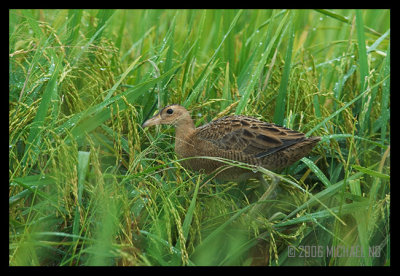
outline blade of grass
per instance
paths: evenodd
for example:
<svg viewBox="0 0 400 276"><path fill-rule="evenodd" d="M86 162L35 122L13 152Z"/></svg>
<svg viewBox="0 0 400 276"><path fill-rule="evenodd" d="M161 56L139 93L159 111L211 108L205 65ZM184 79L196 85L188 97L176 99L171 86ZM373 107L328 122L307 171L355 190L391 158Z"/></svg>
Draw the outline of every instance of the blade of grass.
<svg viewBox="0 0 400 276"><path fill-rule="evenodd" d="M325 9L316 9L314 10L330 17L340 21L348 24L352 24L351 20L350 19L339 14L333 11ZM369 32L375 35L379 36L383 35L373 29L368 27L368 26L363 27Z"/></svg>
<svg viewBox="0 0 400 276"><path fill-rule="evenodd" d="M294 37L294 32L293 13L289 20L290 29L289 34L288 48L287 48L284 67L280 86L279 91L277 96L275 110L273 119L274 123L279 125L283 125L283 121L285 116L285 110L287 93L287 89L289 78L291 67L291 62L293 45Z"/></svg>
<svg viewBox="0 0 400 276"><path fill-rule="evenodd" d="M215 60L210 66L207 66L207 70L203 71L203 72L201 75L201 80L200 77L194 86L192 91L184 103L184 106L188 106L194 101L196 101L199 95L202 91L203 84L207 81L208 77L212 72L215 66L217 65L218 61L219 60Z"/></svg>
<svg viewBox="0 0 400 276"><path fill-rule="evenodd" d="M137 63L141 57L140 55L136 60L134 60L121 76L120 78L113 86L109 91L104 99L105 101L109 99L117 88L126 77L132 70Z"/></svg>
<svg viewBox="0 0 400 276"><path fill-rule="evenodd" d="M33 10L23 9L21 11L23 15L26 19L34 32L37 38L41 39L43 35L43 34L39 26L38 22L33 16Z"/></svg>
<svg viewBox="0 0 400 276"><path fill-rule="evenodd" d="M126 22L126 17L127 11L125 10L121 10L123 11L117 11L121 13L122 13L122 23L121 23L119 28L118 33L117 39L115 45L118 49L121 49L122 41L124 38L124 33Z"/></svg>
<svg viewBox="0 0 400 276"><path fill-rule="evenodd" d="M197 196L199 188L200 181L197 181L194 193L190 205L188 209L182 226L183 230L183 234L185 239L187 239L190 228L190 226L193 216L194 210L196 203ZM179 243L178 246L176 247L179 247Z"/></svg>
<svg viewBox="0 0 400 276"><path fill-rule="evenodd" d="M369 244L368 231L368 224L369 218L366 210L354 209L352 214L355 219L357 223L358 239L360 244L363 251L365 265L371 265L372 263L371 259L368 253ZM360 179L356 179L349 181L350 192L353 194L361 197L362 196L360 184ZM339 209L342 210L342 208Z"/></svg>
<svg viewBox="0 0 400 276"><path fill-rule="evenodd" d="M191 94L188 97L184 103L183 106L187 106L191 104L191 103L196 97L199 92L198 86L205 80L204 75L209 71L207 70L210 65L214 60L216 56L220 51L223 44L235 25L237 24L238 19L242 13L242 10L239 10L235 17L232 21L226 34L224 35L222 40L212 56L211 57L197 80L193 86ZM194 91L198 92L196 94L192 96L192 94L196 92ZM215 66L216 62L214 62Z"/></svg>
<svg viewBox="0 0 400 276"><path fill-rule="evenodd" d="M316 11L328 16L335 19L345 23L351 24L351 20L346 17L343 16L333 11L332 11L325 9L315 9Z"/></svg>
<svg viewBox="0 0 400 276"><path fill-rule="evenodd" d="M65 45L73 45L78 37L81 24L81 21L83 10L79 9L72 9L68 11L68 18L70 19L67 26L69 35L65 42ZM67 51L69 51L69 48L67 48Z"/></svg>
<svg viewBox="0 0 400 276"><path fill-rule="evenodd" d="M358 50L359 61L360 75L360 91L362 92L367 89L368 80L369 72L367 52L364 31L364 27L361 10L356 10L356 28L357 32ZM365 105L366 98L367 97L363 96L361 101L357 105L358 109L356 112L360 112L360 132L364 134L364 130L366 127L366 121L369 121L369 119L365 117L365 112L369 112L363 108Z"/></svg>
<svg viewBox="0 0 400 276"><path fill-rule="evenodd" d="M76 139L100 126L103 122L109 119L112 114L110 106L119 106L119 111L123 111L126 107L123 97L125 97L127 102L133 102L151 87L176 71L175 70L182 65L177 65L159 77L160 78L151 79L107 100L89 109L74 116L57 129L61 133L71 128L71 135ZM117 108L112 108L113 112L115 112ZM72 137L67 137L67 142Z"/></svg>
<svg viewBox="0 0 400 276"><path fill-rule="evenodd" d="M386 139L387 133L386 128L387 130L387 122L389 121L390 115L389 100L390 102L390 45L389 43L388 47L383 70L383 75L384 81L382 85L382 94L381 121L381 139L383 145Z"/></svg>
<svg viewBox="0 0 400 276"><path fill-rule="evenodd" d="M30 175L28 176L15 178L10 181L10 188L15 186L17 185L22 187L25 188L23 191L9 198L9 207L13 206L14 204L24 197L32 194L36 189L40 187L44 187L53 183L54 181L49 177L43 177L43 175ZM41 194L40 190L39 193L42 197L46 195Z"/></svg>
<svg viewBox="0 0 400 276"><path fill-rule="evenodd" d="M325 198L335 195L346 183L344 180L342 180L332 185L320 192L314 195L306 202L297 208L284 218L286 219L290 218L303 209L312 207L315 203L319 202ZM363 175L365 173L361 172L358 172L349 177L348 177L347 181L350 180L356 179Z"/></svg>
<svg viewBox="0 0 400 276"><path fill-rule="evenodd" d="M99 22L95 30L95 33L98 33L95 38L94 43L98 43L96 42L99 41L105 28L103 27L109 24L111 18L115 11L116 10L110 9L100 9L97 14L96 16Z"/></svg>
<svg viewBox="0 0 400 276"><path fill-rule="evenodd" d="M260 30L270 23L273 20L277 17L284 15L287 11L285 8L269 18L257 27L254 31L249 37L246 41L245 45L247 48L247 46L256 34L260 32Z"/></svg>
<svg viewBox="0 0 400 276"><path fill-rule="evenodd" d="M106 22L104 22L100 28L100 24L97 29L97 30L94 34L88 41L84 46L82 46L78 52L75 57L71 62L71 67L73 67L80 59L83 54L87 52L87 48L96 40L107 26L109 23L112 17L110 16Z"/></svg>
<svg viewBox="0 0 400 276"><path fill-rule="evenodd" d="M376 50L376 49L381 43L390 33L390 29L387 31L381 36L369 47L368 46L367 53L369 53ZM388 50L389 52L389 48L388 46Z"/></svg>
<svg viewBox="0 0 400 276"><path fill-rule="evenodd" d="M264 52L260 54L261 56L259 62L255 68L252 72L245 73L250 77L249 81L243 80L244 83L247 83L241 92L240 86L239 89L239 93L241 96L238 106L236 108L235 114L241 114L244 108L248 102L250 95L253 90L254 86L258 81L262 70L264 66L266 61L270 54L274 44L278 37L284 35L287 28L282 31L283 27L288 26L287 24L288 12L282 20L277 28L275 33L273 37L269 40ZM258 47L262 47L262 46L265 41L266 40L262 38ZM250 70L252 66L248 69Z"/></svg>
<svg viewBox="0 0 400 276"><path fill-rule="evenodd" d="M178 11L176 11L174 16L173 17L168 31L164 39L165 43L165 47L167 47L167 51L164 64L163 71L168 71L172 66L173 57L174 51L174 37L176 22L176 17L178 13ZM163 88L169 80L165 79L166 80L161 81L159 91L162 104L162 105L166 105L168 102L167 103L168 97L167 98L168 94L167 92L166 94ZM160 110L163 106L159 106ZM157 61L160 62L160 60Z"/></svg>
<svg viewBox="0 0 400 276"><path fill-rule="evenodd" d="M78 154L78 177L77 198L78 204L75 208L75 211L72 231L73 237L73 241L75 242L78 240L80 231L80 211L82 206L83 208L82 199L82 194L83 192L85 179L88 169L89 162L90 152L79 151Z"/></svg>
<svg viewBox="0 0 400 276"><path fill-rule="evenodd" d="M379 172L371 169L372 168L367 168L354 164L350 166L359 171L372 176L375 177L389 180L390 178L390 176L384 173Z"/></svg>
<svg viewBox="0 0 400 276"><path fill-rule="evenodd" d="M25 149L24 156L22 160L22 165L24 166L27 160L28 156L32 156L31 157L32 162L35 162L39 149L41 139L40 135L43 130L46 115L51 107L51 100L57 92L57 83L58 73L61 67L62 67L61 63L62 59L58 59L55 55L51 57L52 63L49 69L49 74L51 77L49 81L43 94L42 99L37 111L35 118L34 118L26 144L28 145Z"/></svg>
<svg viewBox="0 0 400 276"><path fill-rule="evenodd" d="M182 241L177 241L175 245L175 248L180 251L181 249L181 245L180 247L181 242L186 242L188 237L189 232L195 209L198 191L200 186L200 181L198 178L193 196L185 217L184 221L182 225L183 236L184 240Z"/></svg>
<svg viewBox="0 0 400 276"><path fill-rule="evenodd" d="M316 166L314 162L309 159L305 157L304 157L300 160L304 163L311 169L323 184L327 187L331 186L331 182L330 182L322 171Z"/></svg>
<svg viewBox="0 0 400 276"><path fill-rule="evenodd" d="M348 214L353 214L355 209L359 209L363 210L368 208L368 201L364 201L360 202L355 202L347 204L340 206L330 207L329 210L323 210L310 213L288 220L285 220L281 222L274 225L275 228L282 227L297 224L305 222L312 222L319 219L332 217L332 213L339 214L339 210L341 215Z"/></svg>
<svg viewBox="0 0 400 276"><path fill-rule="evenodd" d="M195 252L198 252L204 250L206 246L210 245L210 243L215 242L215 238L219 237L219 234L223 231L231 224L242 214L253 206L253 204L251 204L243 208L238 211L231 217L225 222L216 229L209 234L201 243L200 245L196 247Z"/></svg>
<svg viewBox="0 0 400 276"><path fill-rule="evenodd" d="M358 95L358 96L353 99L337 110L318 124L312 129L306 133L306 137L307 136L311 135L314 131L318 129L322 126L328 121L339 114L341 112L347 108L352 104L358 100L362 97L367 93L371 91L375 86L379 86L380 85L390 77L388 76L387 75L384 79L374 85Z"/></svg>
<svg viewBox="0 0 400 276"><path fill-rule="evenodd" d="M222 99L224 99L224 100L221 104L221 106L220 111L224 110L226 107L232 103L231 94L229 90L230 89L229 74L229 60L226 65L225 74L225 80L222 95Z"/></svg>

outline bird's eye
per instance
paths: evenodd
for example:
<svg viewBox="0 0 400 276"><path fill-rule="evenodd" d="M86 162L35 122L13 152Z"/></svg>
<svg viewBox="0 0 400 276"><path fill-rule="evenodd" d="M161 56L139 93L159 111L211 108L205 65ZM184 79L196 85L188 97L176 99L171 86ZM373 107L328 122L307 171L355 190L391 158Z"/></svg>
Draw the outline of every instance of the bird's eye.
<svg viewBox="0 0 400 276"><path fill-rule="evenodd" d="M168 109L167 112L168 114L172 114L173 113L173 109Z"/></svg>

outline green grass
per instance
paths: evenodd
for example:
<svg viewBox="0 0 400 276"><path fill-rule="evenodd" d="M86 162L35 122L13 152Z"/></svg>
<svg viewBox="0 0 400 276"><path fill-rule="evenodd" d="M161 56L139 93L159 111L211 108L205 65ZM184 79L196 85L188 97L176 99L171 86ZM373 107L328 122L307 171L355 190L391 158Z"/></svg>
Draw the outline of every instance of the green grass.
<svg viewBox="0 0 400 276"><path fill-rule="evenodd" d="M9 47L9 265L55 265L59 266L102 265L331 265L390 265L390 10L10 10ZM313 135L321 136L322 140L312 154L276 175L281 179L275 198L265 200L261 197L265 191L256 180L247 183L219 182L212 177L187 171L180 164L174 152L172 127L156 127L145 131L139 126L159 108L172 103L182 104L190 110L197 126L227 114L246 114ZM357 256L326 254L329 248L352 248L358 250ZM224 160L230 166L240 166L263 172L267 178L273 172ZM297 257L290 257L289 246L295 247ZM323 255L315 255L318 248Z"/></svg>

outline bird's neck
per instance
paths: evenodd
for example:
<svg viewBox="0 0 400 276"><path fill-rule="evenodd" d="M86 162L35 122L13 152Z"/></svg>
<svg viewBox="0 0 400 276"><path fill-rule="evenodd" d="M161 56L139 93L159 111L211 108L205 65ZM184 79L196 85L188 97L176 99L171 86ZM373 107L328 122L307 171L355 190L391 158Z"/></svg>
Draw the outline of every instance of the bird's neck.
<svg viewBox="0 0 400 276"><path fill-rule="evenodd" d="M193 120L192 120L189 115L188 118L181 119L176 125L176 129L175 146L176 151L181 157L185 157L184 156L185 151L186 153L191 151L193 146L191 143L191 137L192 135L195 131L195 126Z"/></svg>
<svg viewBox="0 0 400 276"><path fill-rule="evenodd" d="M188 116L186 117L181 119L176 125L176 138L185 138L192 134L195 130L195 126L193 121L190 116Z"/></svg>

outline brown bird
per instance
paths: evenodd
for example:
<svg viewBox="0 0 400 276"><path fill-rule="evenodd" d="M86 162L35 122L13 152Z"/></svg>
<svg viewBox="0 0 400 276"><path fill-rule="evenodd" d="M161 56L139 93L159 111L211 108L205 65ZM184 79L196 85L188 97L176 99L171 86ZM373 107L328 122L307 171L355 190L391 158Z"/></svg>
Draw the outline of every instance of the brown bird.
<svg viewBox="0 0 400 276"><path fill-rule="evenodd" d="M164 107L158 114L143 123L143 128L155 125L164 124L174 125L176 129L175 150L179 158L206 156L223 158L263 167L269 170L279 170L292 164L308 154L321 139L320 137L306 137L303 133L270 123L264 122L252 117L240 115L226 116L196 128L188 111L182 106L175 104ZM226 164L220 161L201 158L193 158L182 161L182 164L185 168L210 174ZM217 179L242 181L251 177L262 178L262 174L253 172L244 168L232 167L221 171L216 175Z"/></svg>

